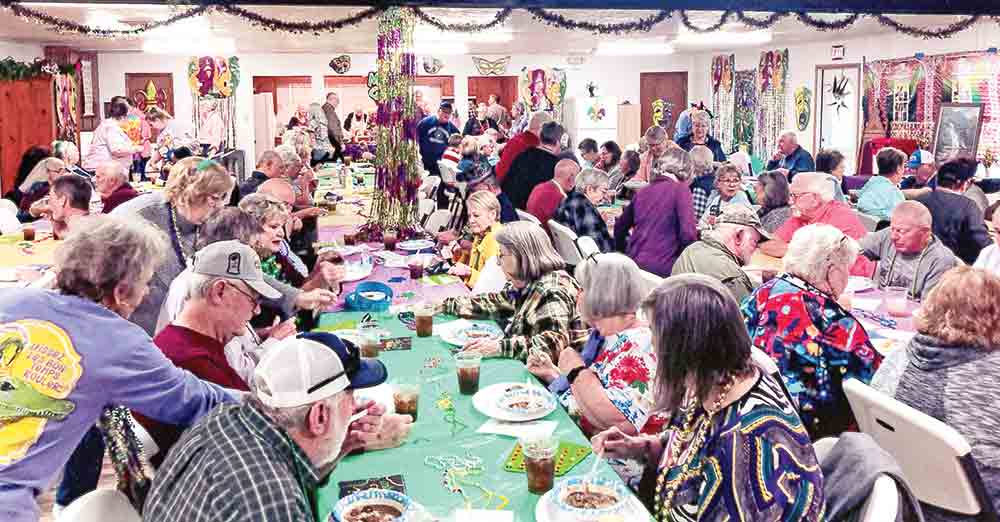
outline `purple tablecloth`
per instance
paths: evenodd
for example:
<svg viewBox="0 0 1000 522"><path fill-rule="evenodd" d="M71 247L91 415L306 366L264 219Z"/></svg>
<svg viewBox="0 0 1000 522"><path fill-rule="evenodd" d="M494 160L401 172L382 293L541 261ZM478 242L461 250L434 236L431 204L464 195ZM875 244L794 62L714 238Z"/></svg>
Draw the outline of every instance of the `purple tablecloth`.
<svg viewBox="0 0 1000 522"><path fill-rule="evenodd" d="M860 190L867 182L871 176L856 175L852 176L844 176L844 187L848 190Z"/></svg>

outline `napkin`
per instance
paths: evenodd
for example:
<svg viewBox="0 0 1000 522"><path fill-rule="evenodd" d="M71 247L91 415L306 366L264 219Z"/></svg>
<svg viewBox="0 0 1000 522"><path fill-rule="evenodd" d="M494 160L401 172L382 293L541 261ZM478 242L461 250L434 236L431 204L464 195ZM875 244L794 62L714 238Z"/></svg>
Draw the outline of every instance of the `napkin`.
<svg viewBox="0 0 1000 522"><path fill-rule="evenodd" d="M524 422L509 422L496 419L490 419L477 429L477 433L505 435L516 438L542 438L550 436L554 433L558 423L555 421L543 421L543 420Z"/></svg>
<svg viewBox="0 0 1000 522"><path fill-rule="evenodd" d="M880 298L862 298L855 296L851 298L851 307L857 309L866 310L872 312L876 311L880 305L882 301Z"/></svg>
<svg viewBox="0 0 1000 522"><path fill-rule="evenodd" d="M472 326L471 322L465 319L459 319L443 323L435 323L433 327L433 335L441 337L440 336L455 332L460 329Z"/></svg>
<svg viewBox="0 0 1000 522"><path fill-rule="evenodd" d="M374 252L373 255L380 258L385 262L385 266L389 268L407 268L407 261L405 256L387 251Z"/></svg>

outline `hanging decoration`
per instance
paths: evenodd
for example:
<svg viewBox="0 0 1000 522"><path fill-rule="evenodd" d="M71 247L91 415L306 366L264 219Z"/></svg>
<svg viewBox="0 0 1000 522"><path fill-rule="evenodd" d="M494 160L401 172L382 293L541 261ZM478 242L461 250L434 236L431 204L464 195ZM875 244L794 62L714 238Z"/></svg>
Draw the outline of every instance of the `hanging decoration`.
<svg viewBox="0 0 1000 522"><path fill-rule="evenodd" d="M380 80L377 72L371 70L367 77L368 95L374 102L378 103L381 97L380 90Z"/></svg>
<svg viewBox="0 0 1000 522"><path fill-rule="evenodd" d="M780 132L785 129L786 87L789 55L787 49L767 51L761 53L757 70L756 89L757 93L756 128L754 135L754 149L760 157L766 156L776 145Z"/></svg>
<svg viewBox="0 0 1000 522"><path fill-rule="evenodd" d="M418 188L422 181L418 157L417 131L418 119L413 88L416 75L416 58L412 51L415 20L412 10L394 7L383 12L379 18L377 42L377 75L368 77L370 85L374 81L374 91L377 107L374 131L376 135L375 188L369 221L361 227L360 233L371 239L379 239L386 230L395 229L399 238L409 238L416 234Z"/></svg>
<svg viewBox="0 0 1000 522"><path fill-rule="evenodd" d="M653 100L651 105L653 117L652 118L653 123L665 129L670 130L673 120L673 111L674 103L671 102L664 98L658 98Z"/></svg>
<svg viewBox="0 0 1000 522"><path fill-rule="evenodd" d="M78 102L79 96L78 86L75 74L62 74L57 71L53 78L55 90L56 139L77 143L79 132Z"/></svg>
<svg viewBox="0 0 1000 522"><path fill-rule="evenodd" d="M848 17L828 22L803 11L772 13L763 18L755 18L737 10L724 10L717 21L705 27L694 26L687 11L660 10L646 17L619 23L600 23L572 20L556 12L541 8L524 8L532 17L545 24L567 30L580 30L598 34L618 34L646 32L678 13L685 28L697 32L708 32L720 29L732 18L753 29L769 29L785 17L793 15L804 25L823 31L845 29L864 17L873 18L886 27L915 38L930 39L946 38L965 30L985 17L973 15L938 29L931 29L903 24L884 13L875 14L843 13ZM162 20L146 23L127 29L109 29L91 26L50 14L15 0L0 0L0 7L6 8L21 19L47 27L61 33L72 33L101 38L135 38L150 30L169 26L184 20L217 12L239 18L263 29L297 34L333 32L379 16L388 8L381 5L370 7L344 18L315 21L292 21L266 16L222 0L200 0L201 5L191 7ZM501 8L488 23L446 23L417 7L408 7L409 11L420 21L442 31L472 33L493 29L505 23L511 16L513 8ZM995 21L1000 22L1000 17L991 17Z"/></svg>
<svg viewBox="0 0 1000 522"><path fill-rule="evenodd" d="M509 55L492 61L481 57L473 57L472 59L480 74L486 76L497 76L505 74L511 58Z"/></svg>
<svg viewBox="0 0 1000 522"><path fill-rule="evenodd" d="M240 81L240 65L237 57L216 57L205 56L190 58L188 68L188 79L194 100L193 123L195 135L201 143L210 145L213 153L218 153L232 147L235 143L236 133L235 128L236 114L235 93Z"/></svg>
<svg viewBox="0 0 1000 522"><path fill-rule="evenodd" d="M755 128L755 121L757 109L756 72L753 68L748 70L734 72L734 140L736 148L742 149L751 154L753 153L753 148Z"/></svg>
<svg viewBox="0 0 1000 522"><path fill-rule="evenodd" d="M431 57L424 57L422 62L423 64L423 69L426 74L435 74L439 73L442 69L444 65L442 60L437 58Z"/></svg>
<svg viewBox="0 0 1000 522"><path fill-rule="evenodd" d="M52 76L56 74L72 75L77 73L78 64L60 65L46 59L39 58L31 62L21 62L9 56L0 60L0 81L19 80L30 79L45 76Z"/></svg>
<svg viewBox="0 0 1000 522"><path fill-rule="evenodd" d="M328 65L338 74L345 74L350 70L351 66L351 59L350 55L344 54L333 58Z"/></svg>
<svg viewBox="0 0 1000 522"><path fill-rule="evenodd" d="M526 67L522 69L519 81L520 100L524 102L530 111L549 111L554 113L554 118L558 120L560 115L567 87L566 74L564 70L556 68L544 68L530 69Z"/></svg>
<svg viewBox="0 0 1000 522"><path fill-rule="evenodd" d="M733 138L734 134L734 80L735 58L733 54L714 56L712 60L712 88L711 111L716 117L712 119L712 133L722 144L723 150L731 152L734 148Z"/></svg>
<svg viewBox="0 0 1000 522"><path fill-rule="evenodd" d="M809 125L811 117L811 110L812 92L808 87L802 86L797 89L794 94L795 102L795 111L797 127L798 131L805 131Z"/></svg>

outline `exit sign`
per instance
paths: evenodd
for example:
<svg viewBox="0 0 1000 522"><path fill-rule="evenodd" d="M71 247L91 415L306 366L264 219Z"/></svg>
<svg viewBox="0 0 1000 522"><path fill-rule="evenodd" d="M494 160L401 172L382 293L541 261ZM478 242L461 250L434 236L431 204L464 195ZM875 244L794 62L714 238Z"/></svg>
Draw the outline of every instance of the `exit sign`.
<svg viewBox="0 0 1000 522"><path fill-rule="evenodd" d="M831 49L831 59L835 61L844 60L846 52L844 45L834 45Z"/></svg>

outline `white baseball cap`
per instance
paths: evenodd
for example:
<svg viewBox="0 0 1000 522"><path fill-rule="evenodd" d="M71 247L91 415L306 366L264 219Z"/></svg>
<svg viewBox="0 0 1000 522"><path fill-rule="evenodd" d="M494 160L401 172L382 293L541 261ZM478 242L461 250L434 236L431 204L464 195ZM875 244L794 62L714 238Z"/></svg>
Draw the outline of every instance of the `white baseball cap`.
<svg viewBox="0 0 1000 522"><path fill-rule="evenodd" d="M387 379L387 369L378 359L362 360L356 346L328 332L313 332L287 338L270 348L255 369L253 377L255 395L264 405L274 408L288 408L306 405L328 398L343 390L372 387L382 383Z"/></svg>

